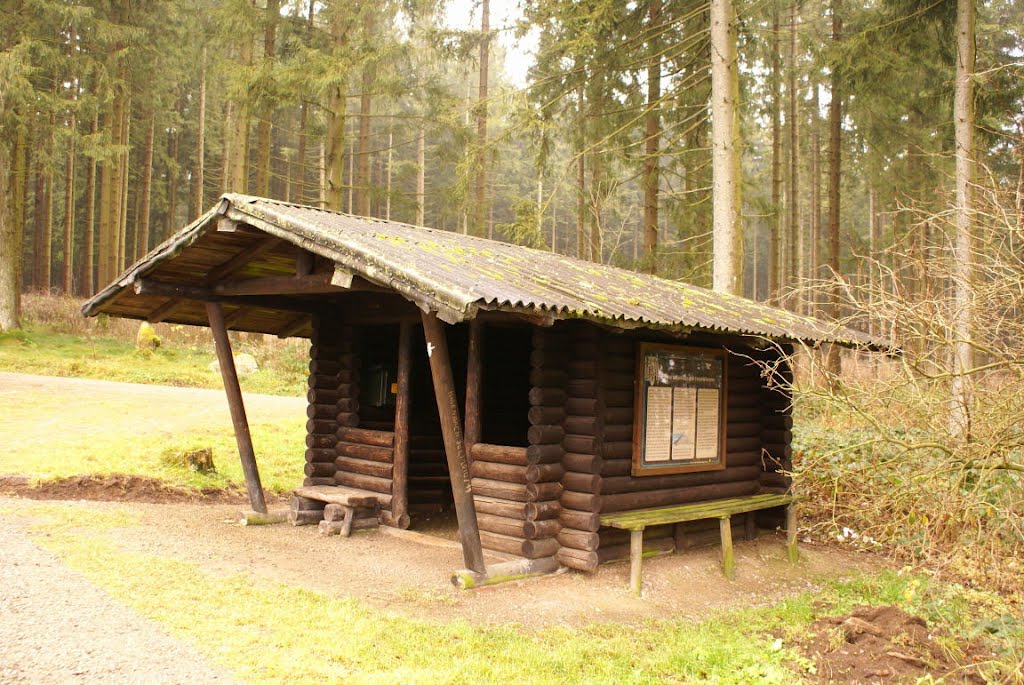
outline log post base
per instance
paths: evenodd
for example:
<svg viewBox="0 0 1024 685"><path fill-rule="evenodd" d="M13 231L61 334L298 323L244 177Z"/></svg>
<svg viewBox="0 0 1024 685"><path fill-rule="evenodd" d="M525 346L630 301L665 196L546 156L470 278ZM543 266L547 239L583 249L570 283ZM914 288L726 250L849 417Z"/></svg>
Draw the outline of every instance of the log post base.
<svg viewBox="0 0 1024 685"><path fill-rule="evenodd" d="M466 590L478 587L512 581L556 572L562 567L554 556L535 559L518 559L487 566L483 573L465 569L455 571L451 580L452 584L461 589Z"/></svg>
<svg viewBox="0 0 1024 685"><path fill-rule="evenodd" d="M263 513L249 510L240 512L239 524L243 526L268 525L282 523L288 520L288 512L283 510Z"/></svg>

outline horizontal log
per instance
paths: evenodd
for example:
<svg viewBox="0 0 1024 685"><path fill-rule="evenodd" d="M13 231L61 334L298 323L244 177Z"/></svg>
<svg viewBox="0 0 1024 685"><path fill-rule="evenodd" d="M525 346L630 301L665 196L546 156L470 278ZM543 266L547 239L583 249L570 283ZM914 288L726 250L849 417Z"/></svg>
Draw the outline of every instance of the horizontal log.
<svg viewBox="0 0 1024 685"><path fill-rule="evenodd" d="M339 471L335 473L334 480L337 484L371 491L372 492L391 495L392 483L391 479L382 478Z"/></svg>
<svg viewBox="0 0 1024 685"><path fill-rule="evenodd" d="M761 484L768 487L779 488L789 488L792 483L791 477L775 471L761 473L760 480Z"/></svg>
<svg viewBox="0 0 1024 685"><path fill-rule="evenodd" d="M306 448L304 455L305 461L308 463L320 462L332 464L337 455L334 448Z"/></svg>
<svg viewBox="0 0 1024 685"><path fill-rule="evenodd" d="M762 414L760 407L754 406L748 407L739 407L729 410L727 419L731 422L741 423L746 422L760 422Z"/></svg>
<svg viewBox="0 0 1024 685"><path fill-rule="evenodd" d="M476 478L492 479L507 482L524 484L528 482L526 472L528 467L519 465L514 465L483 461L475 458L470 466L470 474Z"/></svg>
<svg viewBox="0 0 1024 685"><path fill-rule="evenodd" d="M343 521L327 521L325 520L318 523L318 530L321 535L328 536L340 535L345 527ZM379 521L375 519L364 518L351 521L350 532L361 530L373 529L379 527Z"/></svg>
<svg viewBox="0 0 1024 685"><path fill-rule="evenodd" d="M466 569L456 570L451 580L452 584L463 590L514 580L557 572L561 566L554 556L531 559L516 559L487 566L483 573Z"/></svg>
<svg viewBox="0 0 1024 685"><path fill-rule="evenodd" d="M601 387L599 382L596 378L578 379L569 379L566 385L566 391L569 397L578 398L597 398L598 387Z"/></svg>
<svg viewBox="0 0 1024 685"><path fill-rule="evenodd" d="M358 389L359 373L357 369L340 369L336 375L337 381L340 384L354 384L353 387Z"/></svg>
<svg viewBox="0 0 1024 685"><path fill-rule="evenodd" d="M634 409L631 405L627 407L604 407L601 415L606 426L617 425L626 425L631 427L634 421L635 416Z"/></svg>
<svg viewBox="0 0 1024 685"><path fill-rule="evenodd" d="M568 349L533 349L530 354L530 364L532 368L563 368L569 359L569 354Z"/></svg>
<svg viewBox="0 0 1024 685"><path fill-rule="evenodd" d="M537 407L531 407L528 412L528 420L531 425L552 425L561 424L566 416L564 406L541 407Z"/></svg>
<svg viewBox="0 0 1024 685"><path fill-rule="evenodd" d="M392 447L394 440L394 433L390 432L362 429L364 428L340 427L337 431L337 438L345 442L366 445L385 447Z"/></svg>
<svg viewBox="0 0 1024 685"><path fill-rule="evenodd" d="M760 434L762 442L766 445L786 445L792 442L792 430L763 430Z"/></svg>
<svg viewBox="0 0 1024 685"><path fill-rule="evenodd" d="M529 374L529 381L531 386L536 387L550 387L557 388L564 387L568 379L568 375L565 370L558 368L533 368Z"/></svg>
<svg viewBox="0 0 1024 685"><path fill-rule="evenodd" d="M593 493L588 493L565 490L561 495L559 499L561 505L564 509L599 512L601 502L600 495Z"/></svg>
<svg viewBox="0 0 1024 685"><path fill-rule="evenodd" d="M339 412L335 419L338 426L345 427L357 427L360 423L360 419L358 413L346 412Z"/></svg>
<svg viewBox="0 0 1024 685"><path fill-rule="evenodd" d="M632 440L609 441L605 439L602 449L602 455L607 459L628 459L632 457L633 451L633 445Z"/></svg>
<svg viewBox="0 0 1024 685"><path fill-rule="evenodd" d="M596 496L600 512L606 513L673 505L709 500L733 498L756 494L759 488L759 481L736 481L665 490L656 490Z"/></svg>
<svg viewBox="0 0 1024 685"><path fill-rule="evenodd" d="M483 513L478 513L477 517L479 530L526 539L532 538L525 533L525 520L517 518L512 518Z"/></svg>
<svg viewBox="0 0 1024 685"><path fill-rule="evenodd" d="M379 447L367 445L344 442L339 441L335 447L336 456L341 457L349 457L389 463L393 461L393 449L386 447Z"/></svg>
<svg viewBox="0 0 1024 685"><path fill-rule="evenodd" d="M574 472L584 474L601 474L603 459L600 455L566 452L563 457L562 463L566 471Z"/></svg>
<svg viewBox="0 0 1024 685"><path fill-rule="evenodd" d="M602 464L600 474L605 477L609 477L626 476L632 474L632 459L621 459L609 460L605 459Z"/></svg>
<svg viewBox="0 0 1024 685"><path fill-rule="evenodd" d="M305 475L311 477L333 477L335 474L335 465L331 463L314 462L304 464L303 470Z"/></svg>
<svg viewBox="0 0 1024 685"><path fill-rule="evenodd" d="M531 445L526 448L527 461L531 464L543 464L560 463L565 451L560 444L549 444L547 445Z"/></svg>
<svg viewBox="0 0 1024 685"><path fill-rule="evenodd" d="M762 456L761 450L751 450L747 451L728 452L726 456L726 461L728 468L751 466L756 466L760 467Z"/></svg>
<svg viewBox="0 0 1024 685"><path fill-rule="evenodd" d="M587 551L596 551L600 544L600 535L596 532L590 532L567 528L563 528L558 534L556 538L561 546Z"/></svg>
<svg viewBox="0 0 1024 685"><path fill-rule="evenodd" d="M325 390L333 392L337 392L339 382L335 374L311 374L307 380L307 385L309 389Z"/></svg>
<svg viewBox="0 0 1024 685"><path fill-rule="evenodd" d="M602 476L596 475L573 472L566 472L561 481L564 489L568 491L586 493L598 493L601 486Z"/></svg>
<svg viewBox="0 0 1024 685"><path fill-rule="evenodd" d="M334 435L337 428L337 424L336 419L308 419L306 423L306 432L309 434Z"/></svg>
<svg viewBox="0 0 1024 685"><path fill-rule="evenodd" d="M603 439L595 435L583 435L567 434L562 441L562 446L565 452L569 452L581 454L593 454L597 455L602 454Z"/></svg>
<svg viewBox="0 0 1024 685"><path fill-rule="evenodd" d="M318 524L323 518L324 513L321 508L320 510L290 510L287 514L287 520L292 526L313 525Z"/></svg>
<svg viewBox="0 0 1024 685"><path fill-rule="evenodd" d="M600 540L599 547L605 547L629 543L630 535L629 531L605 527L602 527L597 534ZM659 525L646 528L644 532L644 539L654 540L669 537L674 537L675 529L675 524L670 524L666 525ZM717 530L717 519L715 522Z"/></svg>
<svg viewBox="0 0 1024 685"><path fill-rule="evenodd" d="M306 477L303 481L303 486L331 486L335 485L334 477Z"/></svg>
<svg viewBox="0 0 1024 685"><path fill-rule="evenodd" d="M344 340L340 335L336 335L328 342L317 342L310 345L310 359L329 359L333 360L337 363L342 363L342 355L347 355L350 363L354 347L352 339Z"/></svg>
<svg viewBox="0 0 1024 685"><path fill-rule="evenodd" d="M563 527L590 532L597 532L600 527L600 514L596 512L575 510L562 508L559 516L559 520Z"/></svg>
<svg viewBox="0 0 1024 685"><path fill-rule="evenodd" d="M526 448L482 443L474 443L469 450L474 461L508 465L517 465L524 466L529 463Z"/></svg>
<svg viewBox="0 0 1024 685"><path fill-rule="evenodd" d="M561 522L556 518L536 520L528 520L524 522L524 534L526 539L535 540L556 536L561 528Z"/></svg>
<svg viewBox="0 0 1024 685"><path fill-rule="evenodd" d="M322 388L312 388L307 391L307 401L313 404L335 404L339 398L337 391L332 388L328 389Z"/></svg>
<svg viewBox="0 0 1024 685"><path fill-rule="evenodd" d="M564 404L567 396L565 390L558 388L538 388L534 387L529 392L529 401L532 406L560 406Z"/></svg>
<svg viewBox="0 0 1024 685"><path fill-rule="evenodd" d="M391 479L393 471L393 465L390 463L347 457L338 457L333 464L340 471Z"/></svg>
<svg viewBox="0 0 1024 685"><path fill-rule="evenodd" d="M727 453L738 452L742 452L754 450L760 450L762 446L760 435L755 437L737 438L729 437L726 441L726 449Z"/></svg>
<svg viewBox="0 0 1024 685"><path fill-rule="evenodd" d="M396 516L390 511L382 510L379 517L380 524L383 525L404 530L409 528L411 524L411 517L407 514L401 514Z"/></svg>
<svg viewBox="0 0 1024 685"><path fill-rule="evenodd" d="M560 503L556 500L550 500L536 501L525 503L525 517L527 521L537 521L542 520L557 519L562 511Z"/></svg>
<svg viewBox="0 0 1024 685"><path fill-rule="evenodd" d="M358 399L348 398L339 398L335 403L336 411L340 413L358 413L360 406Z"/></svg>
<svg viewBox="0 0 1024 685"><path fill-rule="evenodd" d="M471 483L474 495L516 502L530 502L533 498L527 489L526 484L518 483L513 483L491 479L473 478Z"/></svg>
<svg viewBox="0 0 1024 685"><path fill-rule="evenodd" d="M336 437L332 434L307 434L305 438L305 443L307 447L311 448L328 449L332 449L337 441Z"/></svg>
<svg viewBox="0 0 1024 685"><path fill-rule="evenodd" d="M308 367L310 374L335 375L343 368L337 360L326 358L315 357L310 360Z"/></svg>
<svg viewBox="0 0 1024 685"><path fill-rule="evenodd" d="M618 408L632 407L635 399L635 394L633 389L621 390L605 389L602 394L604 403L606 407L620 407Z"/></svg>
<svg viewBox="0 0 1024 685"><path fill-rule="evenodd" d="M474 494L474 502L476 510L479 513L516 519L526 520L526 514L528 503L524 502L516 502L484 496Z"/></svg>
<svg viewBox="0 0 1024 685"><path fill-rule="evenodd" d="M793 423L793 417L789 415L773 413L765 413L761 419L764 429L787 430L792 429Z"/></svg>
<svg viewBox="0 0 1024 685"><path fill-rule="evenodd" d="M343 521L346 515L346 510L350 508L340 504L334 503L328 503L323 512L323 519L327 521ZM358 508L353 510L353 520L357 520L367 518L377 521L379 516L379 507L373 507L371 508Z"/></svg>
<svg viewBox="0 0 1024 685"><path fill-rule="evenodd" d="M484 548L524 557L528 559L543 557L549 557L555 555L559 548L558 542L553 538L546 538L538 540L526 540L511 536L504 535L482 530L480 534L481 542Z"/></svg>
<svg viewBox="0 0 1024 685"><path fill-rule="evenodd" d="M333 402L332 404L311 404L307 405L306 412L307 417L311 419L328 419L335 418L338 411L336 406Z"/></svg>
<svg viewBox="0 0 1024 685"><path fill-rule="evenodd" d="M762 472L760 466L737 466L718 470L655 476L628 476L602 478L600 482L600 492L604 495L615 495L624 493L683 488L709 484L742 481L756 481Z"/></svg>
<svg viewBox="0 0 1024 685"><path fill-rule="evenodd" d="M589 436L601 435L605 425L604 421L601 417L589 415L584 416L578 415L570 415L565 417L563 424L565 433L578 435Z"/></svg>
<svg viewBox="0 0 1024 685"><path fill-rule="evenodd" d="M604 428L603 439L607 442L632 442L633 436L633 423L628 424L610 425L606 424Z"/></svg>
<svg viewBox="0 0 1024 685"><path fill-rule="evenodd" d="M762 427L760 421L748 422L733 422L730 417L727 423L726 430L727 437L735 438L752 437L760 436L762 432Z"/></svg>
<svg viewBox="0 0 1024 685"><path fill-rule="evenodd" d="M563 490L562 484L555 482L529 483L526 487L531 501L540 501L557 500L560 496Z"/></svg>
<svg viewBox="0 0 1024 685"><path fill-rule="evenodd" d="M531 464L526 469L526 483L544 483L560 480L564 473L564 469L562 465L558 463L551 463L547 464Z"/></svg>
<svg viewBox="0 0 1024 685"><path fill-rule="evenodd" d="M789 461L792 457L793 451L791 445L767 445L767 444L762 447L763 453L767 455L766 460L768 459L776 461Z"/></svg>
<svg viewBox="0 0 1024 685"><path fill-rule="evenodd" d="M357 422L350 425L353 427L358 426L370 430L374 430L384 432L394 432L394 424L393 420L376 420L368 418L363 418L356 415L351 416L356 416ZM345 425L349 424L341 424Z"/></svg>
<svg viewBox="0 0 1024 685"><path fill-rule="evenodd" d="M565 434L565 430L561 425L555 424L547 424L545 425L531 425L527 432L527 436L529 443L534 445L543 444L555 444L561 442Z"/></svg>
<svg viewBox="0 0 1024 685"><path fill-rule="evenodd" d="M627 372L615 372L609 371L604 374L601 381L602 385L606 390L635 392L635 378L633 370Z"/></svg>
<svg viewBox="0 0 1024 685"><path fill-rule="evenodd" d="M564 547L560 547L559 551L555 556L556 560L562 565L573 569L588 572L592 572L596 570L599 564L598 556L596 552L587 552Z"/></svg>

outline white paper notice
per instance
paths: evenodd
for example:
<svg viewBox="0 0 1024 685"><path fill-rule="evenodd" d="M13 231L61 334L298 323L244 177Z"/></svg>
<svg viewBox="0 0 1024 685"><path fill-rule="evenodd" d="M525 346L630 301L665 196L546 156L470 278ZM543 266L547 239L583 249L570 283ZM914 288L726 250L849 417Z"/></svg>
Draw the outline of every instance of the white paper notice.
<svg viewBox="0 0 1024 685"><path fill-rule="evenodd" d="M718 389L698 389L697 393L695 455L697 460L713 460L718 459L720 430L719 421L720 397Z"/></svg>
<svg viewBox="0 0 1024 685"><path fill-rule="evenodd" d="M671 460L671 451L670 432L672 424L672 388L653 386L647 388L644 458L646 462L664 462Z"/></svg>

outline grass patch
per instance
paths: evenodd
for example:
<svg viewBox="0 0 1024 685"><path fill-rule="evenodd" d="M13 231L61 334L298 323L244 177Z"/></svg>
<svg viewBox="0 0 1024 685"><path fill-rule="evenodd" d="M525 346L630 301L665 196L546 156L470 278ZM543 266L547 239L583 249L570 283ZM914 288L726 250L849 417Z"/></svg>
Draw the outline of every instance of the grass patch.
<svg viewBox="0 0 1024 685"><path fill-rule="evenodd" d="M58 332L45 325L31 324L21 331L0 334L0 371L87 378L149 384L207 388L221 388L222 383L219 371L207 368L215 358L212 345L165 344L153 351L139 351L132 341L98 334L84 335ZM307 356L306 347L301 343L266 346L256 344L239 346L235 351L252 353L260 365L260 369L241 379L242 391L267 394L298 396L305 393Z"/></svg>
<svg viewBox="0 0 1024 685"><path fill-rule="evenodd" d="M917 574L888 572L830 584L822 591L804 594L773 606L716 614L703 621L652 621L642 625L592 624L581 628L559 627L531 631L515 626L477 626L461 621L425 621L371 608L356 599L335 597L242 576L215 576L193 564L158 556L125 552L102 533L111 522L85 516L78 518L79 528L50 529L36 541L121 601L193 644L214 662L231 670L238 678L262 682L339 681L349 683L480 683L503 682L544 683L646 682L793 683L812 672L814 666L792 647L818 615L844 612L859 604L895 603L963 634L979 630L979 619L991 620L1006 609L997 597L939 584ZM37 516L41 509L33 506L26 515Z"/></svg>
<svg viewBox="0 0 1024 685"><path fill-rule="evenodd" d="M29 475L38 480L97 474L122 474L144 476L160 479L170 485L200 489L225 487L230 484L242 485L244 480L233 433L228 429L194 429L186 433L161 433L143 434L106 432L86 439L53 437L41 448L31 443L10 447L0 455L0 474ZM302 479L305 427L304 416L289 420L251 424L251 429L263 486L270 491L281 492L293 489ZM212 447L217 472L208 474L197 473L186 468L167 464L161 457L167 451L185 451Z"/></svg>

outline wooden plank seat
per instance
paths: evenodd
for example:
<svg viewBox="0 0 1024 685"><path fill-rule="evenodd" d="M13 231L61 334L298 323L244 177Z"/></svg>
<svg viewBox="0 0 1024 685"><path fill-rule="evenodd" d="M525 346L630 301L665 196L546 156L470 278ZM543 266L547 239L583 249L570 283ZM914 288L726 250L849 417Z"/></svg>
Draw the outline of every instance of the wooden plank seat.
<svg viewBox="0 0 1024 685"><path fill-rule="evenodd" d="M731 516L781 506L786 506L787 549L790 561L795 562L798 555L796 543L796 513L795 504L799 498L785 494L759 494L752 496L622 512L601 515L600 520L602 525L630 531L630 555L631 563L630 586L634 594L640 595L643 548L643 532L646 527L715 518L719 518L722 549L722 562L724 575L731 580L734 576L734 561L732 543Z"/></svg>
<svg viewBox="0 0 1024 685"><path fill-rule="evenodd" d="M381 507L390 499L387 495L345 486L304 486L294 490L293 506L301 507L306 500L327 503L323 510L323 520L319 521L319 531L325 535L341 535L348 538L353 530L378 527Z"/></svg>

